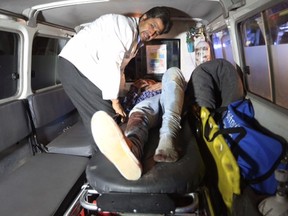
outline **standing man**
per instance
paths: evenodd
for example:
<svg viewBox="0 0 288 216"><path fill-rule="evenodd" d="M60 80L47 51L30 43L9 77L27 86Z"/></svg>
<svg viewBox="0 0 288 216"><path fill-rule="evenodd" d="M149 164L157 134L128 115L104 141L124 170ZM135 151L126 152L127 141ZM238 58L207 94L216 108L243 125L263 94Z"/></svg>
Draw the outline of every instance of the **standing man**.
<svg viewBox="0 0 288 216"><path fill-rule="evenodd" d="M143 42L149 41L164 33L168 33L172 25L170 18L169 10L164 7L154 7L142 15L140 18L128 17L122 15L112 14L103 15L91 23L81 30L68 42L59 55L58 72L63 86L67 94L77 109L87 129L91 132L91 118L95 112L101 110L106 112L111 116L118 114L125 118L126 115L117 97L121 96L121 92L124 88L125 81L124 70L129 61L134 57L141 46Z"/></svg>

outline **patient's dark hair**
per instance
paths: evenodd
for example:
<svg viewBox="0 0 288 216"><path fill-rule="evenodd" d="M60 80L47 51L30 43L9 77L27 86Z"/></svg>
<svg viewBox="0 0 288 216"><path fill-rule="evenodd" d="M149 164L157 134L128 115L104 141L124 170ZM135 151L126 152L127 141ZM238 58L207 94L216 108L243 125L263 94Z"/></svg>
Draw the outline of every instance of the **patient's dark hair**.
<svg viewBox="0 0 288 216"><path fill-rule="evenodd" d="M172 21L170 19L170 12L168 8L166 7L154 7L152 8L143 14L140 18L141 19L145 14L147 17L147 19L152 18L160 18L163 23L164 27L164 29L162 33L160 34L164 34L169 32L172 26Z"/></svg>

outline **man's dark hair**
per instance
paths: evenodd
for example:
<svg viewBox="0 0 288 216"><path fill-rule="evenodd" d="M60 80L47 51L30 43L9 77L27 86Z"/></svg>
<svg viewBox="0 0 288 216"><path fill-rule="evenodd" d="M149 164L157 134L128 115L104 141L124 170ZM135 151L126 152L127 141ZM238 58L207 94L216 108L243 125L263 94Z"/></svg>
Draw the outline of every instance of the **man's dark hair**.
<svg viewBox="0 0 288 216"><path fill-rule="evenodd" d="M169 32L172 26L172 21L170 19L170 12L168 8L166 7L154 7L152 8L143 14L140 18L141 19L145 14L147 17L147 19L152 18L160 18L163 23L164 27L164 29L162 33L160 34L164 34Z"/></svg>

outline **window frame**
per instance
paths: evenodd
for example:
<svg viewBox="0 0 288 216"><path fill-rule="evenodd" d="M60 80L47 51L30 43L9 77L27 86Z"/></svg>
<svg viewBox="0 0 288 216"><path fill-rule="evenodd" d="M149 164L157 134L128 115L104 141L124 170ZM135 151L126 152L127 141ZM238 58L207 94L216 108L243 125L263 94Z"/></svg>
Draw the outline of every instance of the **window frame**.
<svg viewBox="0 0 288 216"><path fill-rule="evenodd" d="M1 98L0 99L1 104L2 102L4 103L8 101L16 99L20 97L21 97L22 92L24 87L24 82L25 76L23 71L24 51L24 35L22 31L21 31L17 28L6 28L5 25L3 25L4 27L1 26L0 31L11 33L16 35L17 39L17 43L15 49L15 55L17 52L17 61L16 59L17 64L16 71L12 74L15 74L17 81L17 85L15 93L13 95Z"/></svg>
<svg viewBox="0 0 288 216"><path fill-rule="evenodd" d="M51 84L52 82L48 85L42 86L41 85L35 88L33 88L33 59L34 53L33 55L33 50L35 39L35 38L39 37L49 39L54 39L58 41L58 47L59 45L59 40L66 40L66 41L65 45L69 40L71 38L65 37L59 37L52 35L41 34L39 33L34 35L33 40L31 46L31 71L30 78L31 82L30 83L31 91L33 92L37 92L43 90L43 89L52 88L56 86L61 85L61 81L58 79L56 78L58 77L57 72L57 68L55 68L56 72L52 75L55 79L54 78L53 84ZM51 56L55 56L57 60L58 58L58 56L61 51L61 48L56 54L56 56L54 52ZM44 47L46 48L45 52L47 52L48 48L47 48L48 46ZM57 67L57 62L53 62L55 63L55 67ZM43 56L50 56L48 55L40 55ZM62 49L64 47L63 45Z"/></svg>
<svg viewBox="0 0 288 216"><path fill-rule="evenodd" d="M236 28L236 32L238 39L239 45L240 63L244 78L244 83L246 90L248 94L253 95L253 97L258 97L265 101L270 103L274 105L273 106L285 111L285 113L288 109L288 106L286 107L276 103L275 86L276 86L275 81L275 71L273 70L272 63L273 65L272 58L272 53L267 35L271 31L267 31L268 26L266 14L266 11L280 4L287 3L287 0L286 2L282 1L281 2L277 1L278 2L273 2L273 4L270 3L263 6L251 12L235 22ZM245 54L244 50L245 48L245 44L243 44L243 40L245 32L243 32L241 27L242 23L254 16L258 15L256 14L260 14L264 23L264 32L263 36L265 41L265 45L267 52L267 60L269 76L269 83L271 90L271 99L262 96L252 91L250 91L247 80L247 76L252 72L249 70L249 66L247 66L245 58Z"/></svg>

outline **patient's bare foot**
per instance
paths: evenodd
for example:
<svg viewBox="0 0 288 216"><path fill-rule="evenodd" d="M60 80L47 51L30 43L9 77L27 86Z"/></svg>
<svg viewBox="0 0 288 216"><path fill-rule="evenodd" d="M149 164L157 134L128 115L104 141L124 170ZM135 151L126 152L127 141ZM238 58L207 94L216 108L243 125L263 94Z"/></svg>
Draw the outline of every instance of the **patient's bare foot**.
<svg viewBox="0 0 288 216"><path fill-rule="evenodd" d="M153 159L154 157L154 161L159 162L175 162L179 159L179 155L174 146L174 140L171 136L167 135L162 135L160 139L159 144L156 150Z"/></svg>

